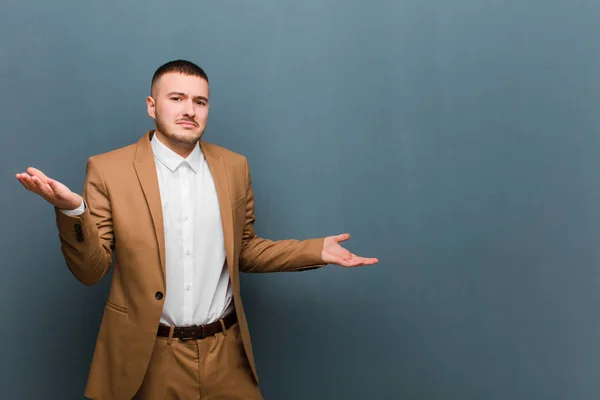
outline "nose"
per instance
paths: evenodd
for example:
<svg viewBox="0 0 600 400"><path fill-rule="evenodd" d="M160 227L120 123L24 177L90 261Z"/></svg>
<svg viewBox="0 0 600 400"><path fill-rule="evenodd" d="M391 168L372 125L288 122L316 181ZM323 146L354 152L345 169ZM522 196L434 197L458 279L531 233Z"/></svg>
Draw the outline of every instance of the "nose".
<svg viewBox="0 0 600 400"><path fill-rule="evenodd" d="M194 117L195 115L195 109L194 104L192 100L188 101L187 100L184 112L186 116L190 117Z"/></svg>

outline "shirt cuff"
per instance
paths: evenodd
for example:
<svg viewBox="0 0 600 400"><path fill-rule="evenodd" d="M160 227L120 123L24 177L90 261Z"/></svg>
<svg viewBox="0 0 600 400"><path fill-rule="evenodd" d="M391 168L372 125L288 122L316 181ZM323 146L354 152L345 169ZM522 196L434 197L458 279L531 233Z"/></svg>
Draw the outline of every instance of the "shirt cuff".
<svg viewBox="0 0 600 400"><path fill-rule="evenodd" d="M85 204L82 197L82 202L80 206L76 209L72 210L58 210L60 211L64 214L68 216L77 216L83 214L86 208L85 209Z"/></svg>

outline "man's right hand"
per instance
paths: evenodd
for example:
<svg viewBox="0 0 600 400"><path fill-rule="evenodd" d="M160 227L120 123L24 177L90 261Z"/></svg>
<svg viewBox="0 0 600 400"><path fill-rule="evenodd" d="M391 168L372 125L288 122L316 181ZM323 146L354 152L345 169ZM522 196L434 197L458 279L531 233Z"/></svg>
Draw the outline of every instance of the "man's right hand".
<svg viewBox="0 0 600 400"><path fill-rule="evenodd" d="M26 189L39 195L57 208L63 210L74 210L81 206L82 202L81 196L73 192L63 184L46 176L43 172L30 166L25 173L16 174L16 177Z"/></svg>

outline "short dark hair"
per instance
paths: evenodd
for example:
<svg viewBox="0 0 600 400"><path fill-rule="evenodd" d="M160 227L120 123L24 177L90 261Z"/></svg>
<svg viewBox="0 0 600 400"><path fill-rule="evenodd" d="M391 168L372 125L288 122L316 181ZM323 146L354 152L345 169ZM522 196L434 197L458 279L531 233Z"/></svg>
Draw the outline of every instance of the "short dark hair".
<svg viewBox="0 0 600 400"><path fill-rule="evenodd" d="M151 92L154 85L157 80L162 76L168 73L178 73L191 76L195 76L199 77L203 79L208 83L208 77L204 70L197 65L189 61L185 60L175 60L166 63L158 68L154 74L152 79L151 88Z"/></svg>

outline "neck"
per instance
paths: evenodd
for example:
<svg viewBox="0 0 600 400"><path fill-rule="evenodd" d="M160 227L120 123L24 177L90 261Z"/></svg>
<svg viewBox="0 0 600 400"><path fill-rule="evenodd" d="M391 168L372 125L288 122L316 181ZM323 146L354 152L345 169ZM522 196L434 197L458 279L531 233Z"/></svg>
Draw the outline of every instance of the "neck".
<svg viewBox="0 0 600 400"><path fill-rule="evenodd" d="M157 130L155 130L155 133L160 142L167 146L170 149L183 158L187 158L191 153L196 145L196 143L190 146L189 144L173 141Z"/></svg>

